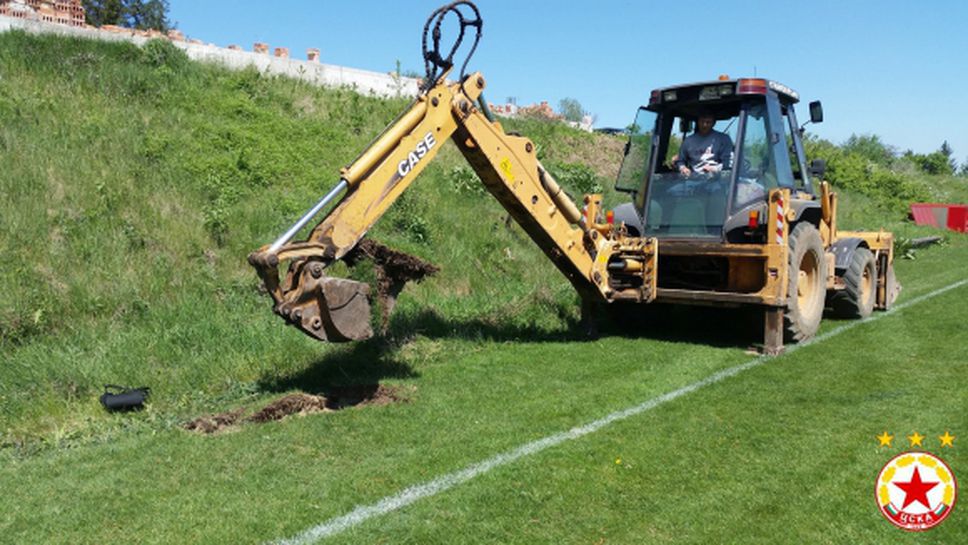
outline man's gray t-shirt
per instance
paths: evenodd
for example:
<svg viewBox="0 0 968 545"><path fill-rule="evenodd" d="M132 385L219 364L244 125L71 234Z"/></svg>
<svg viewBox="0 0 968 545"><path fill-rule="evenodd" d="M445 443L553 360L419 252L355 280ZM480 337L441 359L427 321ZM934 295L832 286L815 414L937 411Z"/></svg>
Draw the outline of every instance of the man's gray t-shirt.
<svg viewBox="0 0 968 545"><path fill-rule="evenodd" d="M714 130L705 136L694 133L685 138L679 152L679 158L676 163L677 168L684 165L695 171L705 166L720 166L724 169L731 168L733 144L729 136L723 133Z"/></svg>

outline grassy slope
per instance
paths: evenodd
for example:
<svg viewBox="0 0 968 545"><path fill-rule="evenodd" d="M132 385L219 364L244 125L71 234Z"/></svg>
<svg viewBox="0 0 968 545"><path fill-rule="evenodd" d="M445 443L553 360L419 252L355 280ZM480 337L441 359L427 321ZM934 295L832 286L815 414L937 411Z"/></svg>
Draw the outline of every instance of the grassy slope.
<svg viewBox="0 0 968 545"><path fill-rule="evenodd" d="M253 384L302 370L330 350L285 327L268 312L268 299L258 293L256 278L244 260L248 252L272 239L335 181L339 167L351 161L407 102L369 99L348 91L324 90L291 81L266 79L254 71L232 72L190 63L161 49L145 53L132 46L34 37L10 32L0 37L0 185L0 228L9 235L0 240L7 258L0 268L0 282L17 288L0 305L0 341L3 378L0 382L0 427L5 445L51 441L63 445L104 422L95 398L102 383L150 384L158 412L184 414L250 393ZM401 302L393 331L519 329L523 332L559 328L573 313L570 287L518 229L505 227L505 213L489 196L452 183L451 170L464 163L450 144L417 184L371 233L375 238L444 266L434 283L415 287ZM573 160L574 150L589 149L592 136L553 126L535 125L546 139L568 140L567 145L550 147L543 155L553 163Z"/></svg>
<svg viewBox="0 0 968 545"><path fill-rule="evenodd" d="M644 337L607 336L596 342L571 341L574 298L566 282L487 197L455 187L451 171L462 162L450 146L408 197L374 232L375 237L445 266L440 276L409 291L392 326L395 344L379 340L347 346L318 346L273 319L242 256L280 231L405 103L389 102L164 59L123 46L14 35L0 35L0 227L7 259L0 267L0 281L18 287L1 305L0 406L4 446L0 485L17 492L0 500L0 541L94 543L138 535L143 542L240 543L286 536L351 508L536 438L586 422L747 360L745 339L695 331L696 314L684 313ZM919 541L878 520L868 493L885 452L875 450L873 436L886 428L898 435L966 430L963 310L964 289L851 332L597 434L497 471L456 490L366 525L333 542L552 542L731 541L846 542ZM320 391L333 384L377 380L416 386L412 403L257 425L216 437L196 437L173 427L188 414L254 403L292 389ZM960 279L968 260L968 241L954 235L950 243L898 264L906 299ZM152 408L138 416L108 417L95 402L100 383L147 383L156 390ZM535 138L549 162L581 158L592 137L539 125L516 127ZM860 196L845 196L843 226L868 228L879 210ZM931 534L939 542L965 542L966 526L961 516ZM885 219L882 225L908 236L933 232ZM949 456L956 472L966 465L962 446ZM963 196L957 180L930 180ZM713 315L709 330L721 329L723 316Z"/></svg>

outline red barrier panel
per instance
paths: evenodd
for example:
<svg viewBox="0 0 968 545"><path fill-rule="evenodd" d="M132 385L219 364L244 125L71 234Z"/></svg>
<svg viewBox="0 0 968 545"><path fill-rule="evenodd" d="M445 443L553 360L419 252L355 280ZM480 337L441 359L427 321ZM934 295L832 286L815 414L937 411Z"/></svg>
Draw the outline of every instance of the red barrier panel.
<svg viewBox="0 0 968 545"><path fill-rule="evenodd" d="M968 231L968 205L959 205L949 207L947 222L946 224L949 229L963 233Z"/></svg>
<svg viewBox="0 0 968 545"><path fill-rule="evenodd" d="M943 227L960 232L968 232L968 205L960 204L930 203L911 203L911 216L917 225L927 225L937 227Z"/></svg>

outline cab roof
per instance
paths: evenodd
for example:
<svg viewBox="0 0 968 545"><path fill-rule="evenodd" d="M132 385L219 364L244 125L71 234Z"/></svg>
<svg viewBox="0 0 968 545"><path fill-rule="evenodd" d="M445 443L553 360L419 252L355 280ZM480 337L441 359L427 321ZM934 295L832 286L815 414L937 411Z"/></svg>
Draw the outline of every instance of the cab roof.
<svg viewBox="0 0 968 545"><path fill-rule="evenodd" d="M770 91L775 92L783 106L799 103L799 94L791 88L778 82L762 78L738 78L691 83L655 89L651 92L648 110L655 111L671 111L681 114L694 115L698 112L705 111L717 112L731 109L744 99L752 95L765 95Z"/></svg>

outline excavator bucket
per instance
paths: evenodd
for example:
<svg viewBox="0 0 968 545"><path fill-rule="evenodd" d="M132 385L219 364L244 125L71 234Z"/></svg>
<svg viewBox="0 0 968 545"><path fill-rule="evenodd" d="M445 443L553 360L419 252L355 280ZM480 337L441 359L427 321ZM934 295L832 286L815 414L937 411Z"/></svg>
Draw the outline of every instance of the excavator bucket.
<svg viewBox="0 0 968 545"><path fill-rule="evenodd" d="M281 282L277 271L278 257L260 250L249 255L249 261L254 266L275 303L274 312L308 335L320 341L341 342L364 340L373 337L371 302L374 298L379 301L381 328L386 332L393 307L405 284L411 281L417 282L439 271L437 267L416 257L397 251L371 240L361 240L356 247L345 255L343 261L352 268L364 260L372 262L376 277L375 294L371 294L370 284L347 279L327 276L325 272L329 261L313 257L292 259L285 277ZM306 250L304 245L289 245L287 251L298 252Z"/></svg>
<svg viewBox="0 0 968 545"><path fill-rule="evenodd" d="M351 280L307 273L303 275L303 279L299 287L298 295L277 308L277 312L294 325L318 340L332 342L343 342L363 340L374 336L371 324L371 308L369 300L369 288L367 284Z"/></svg>
<svg viewBox="0 0 968 545"><path fill-rule="evenodd" d="M369 286L364 283L338 278L325 278L320 286L318 300L321 322L320 330L325 332L327 340L331 342L340 342L362 340L372 337L373 333L370 322L371 316L371 309L368 297Z"/></svg>

